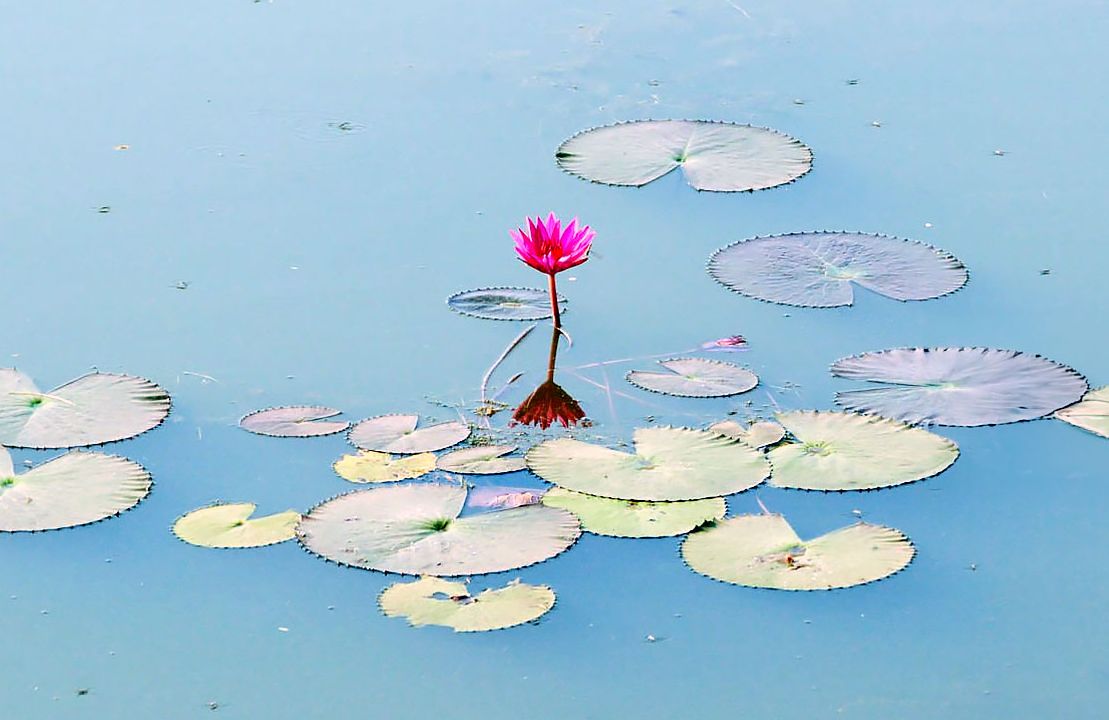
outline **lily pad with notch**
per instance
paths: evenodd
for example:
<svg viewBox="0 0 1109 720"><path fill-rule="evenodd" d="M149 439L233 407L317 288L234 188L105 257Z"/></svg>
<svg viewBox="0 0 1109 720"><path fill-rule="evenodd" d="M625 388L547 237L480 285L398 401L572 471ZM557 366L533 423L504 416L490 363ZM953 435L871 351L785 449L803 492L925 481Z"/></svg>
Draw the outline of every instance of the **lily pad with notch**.
<svg viewBox="0 0 1109 720"><path fill-rule="evenodd" d="M437 483L419 483L379 487L338 496L313 508L301 521L297 531L299 540L307 550L340 565L401 574L453 576L502 572L542 562L568 549L582 533L577 517L567 511L535 504L472 515L462 515L468 491L460 485Z"/></svg>
<svg viewBox="0 0 1109 720"><path fill-rule="evenodd" d="M545 505L566 509L575 514L580 520L585 531L601 535L629 538L644 538L667 537L685 534L703 524L723 517L727 510L724 498L711 498L699 500L668 502L634 501L604 498L555 487L544 494L542 501Z"/></svg>
<svg viewBox="0 0 1109 720"><path fill-rule="evenodd" d="M658 361L667 372L657 372L633 370L625 376L628 382L642 389L658 393L682 397L699 398L725 397L745 393L758 385L758 377L750 371L732 363L698 358L676 358Z"/></svg>
<svg viewBox="0 0 1109 720"><path fill-rule="evenodd" d="M387 453L412 454L437 451L460 443L469 436L471 429L469 425L456 421L437 424L417 429L419 416L415 414L403 415L397 414L379 416L361 421L352 427L348 436L349 442L360 449Z"/></svg>
<svg viewBox="0 0 1109 720"><path fill-rule="evenodd" d="M461 314L483 319L517 321L529 321L546 319L552 317L549 291L535 288L499 287L471 290L457 293L448 298L447 303L451 309ZM560 295L559 300L560 313L565 311L566 299Z"/></svg>
<svg viewBox="0 0 1109 720"><path fill-rule="evenodd" d="M958 290L968 281L966 267L949 253L919 242L875 234L823 231L759 237L741 241L716 251L709 260L708 273L722 285L740 294L773 303L804 307L836 307L854 304L854 285L899 301L927 300L943 296Z"/></svg>
<svg viewBox="0 0 1109 720"><path fill-rule="evenodd" d="M525 469L526 465L523 458L515 456L505 457L517 449L515 445L484 445L452 451L441 456L437 463L438 469L461 474L499 474L515 472Z"/></svg>
<svg viewBox="0 0 1109 720"><path fill-rule="evenodd" d="M219 503L192 511L179 518L173 526L173 532L180 540L193 545L212 548L250 548L268 546L292 539L295 535L295 528L301 516L299 512L291 510L251 519L256 507L254 503Z"/></svg>
<svg viewBox="0 0 1109 720"><path fill-rule="evenodd" d="M341 414L341 410L320 406L285 406L254 411L240 419L239 424L242 428L256 434L278 437L311 437L324 436L341 432L350 427L347 421L329 421L328 419Z"/></svg>
<svg viewBox="0 0 1109 720"><path fill-rule="evenodd" d="M333 464L334 471L345 480L358 483L373 483L390 482L421 477L435 469L436 457L431 453L422 453L395 458L386 453L371 451L361 451L356 454L346 454Z"/></svg>
<svg viewBox="0 0 1109 720"><path fill-rule="evenodd" d="M1071 405L1056 412L1055 417L1065 422L1093 433L1102 437L1109 437L1109 385L1087 393L1078 403Z"/></svg>
<svg viewBox="0 0 1109 720"><path fill-rule="evenodd" d="M499 589L486 589L474 597L465 583L448 581L437 577L425 576L413 582L400 582L387 587L379 597L379 606L387 617L403 617L414 627L433 625L447 627L457 632L473 632L505 629L534 621L552 609L556 600L555 592L548 586L524 584L516 580Z"/></svg>
<svg viewBox="0 0 1109 720"><path fill-rule="evenodd" d="M812 166L812 151L798 140L772 129L725 122L697 120L643 120L622 123L586 130L565 141L556 152L556 161L566 172L597 183L622 186L642 186L681 168L688 184L698 190L725 192L745 192L770 188L793 182L810 171Z"/></svg>
<svg viewBox="0 0 1109 720"><path fill-rule="evenodd" d="M718 433L736 439L753 448L762 449L780 442L785 437L785 429L778 423L766 421L757 421L748 426L733 420L726 420L715 423L709 427L709 431Z"/></svg>

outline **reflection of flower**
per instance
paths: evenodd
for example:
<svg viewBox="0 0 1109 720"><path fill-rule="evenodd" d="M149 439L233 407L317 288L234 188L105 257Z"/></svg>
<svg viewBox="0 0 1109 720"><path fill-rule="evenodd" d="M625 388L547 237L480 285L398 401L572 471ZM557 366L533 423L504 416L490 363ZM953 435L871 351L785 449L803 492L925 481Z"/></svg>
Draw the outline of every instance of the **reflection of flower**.
<svg viewBox="0 0 1109 720"><path fill-rule="evenodd" d="M588 259L588 255L595 232L588 226L577 227L577 218L573 219L565 228L561 228L561 222L552 211L544 222L540 217L527 218L528 230L522 228L509 231L515 242L515 249L521 260L534 269L549 275L553 275L583 263Z"/></svg>
<svg viewBox="0 0 1109 720"><path fill-rule="evenodd" d="M545 430L555 423L559 423L564 427L575 425L585 417L585 413L578 402L552 380L549 379L537 388L513 413L513 422L528 425L538 425Z"/></svg>

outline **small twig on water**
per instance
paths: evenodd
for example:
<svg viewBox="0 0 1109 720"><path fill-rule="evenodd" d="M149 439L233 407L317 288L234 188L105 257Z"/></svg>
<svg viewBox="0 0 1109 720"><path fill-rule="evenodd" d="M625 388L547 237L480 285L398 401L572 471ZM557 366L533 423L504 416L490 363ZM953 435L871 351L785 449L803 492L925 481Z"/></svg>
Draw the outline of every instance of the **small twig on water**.
<svg viewBox="0 0 1109 720"><path fill-rule="evenodd" d="M675 352L624 358L597 362L576 366L569 369L580 370L611 365L620 364L642 360L662 358L670 358L675 356L700 351L699 347Z"/></svg>
<svg viewBox="0 0 1109 720"><path fill-rule="evenodd" d="M535 329L536 325L531 325L522 331L511 341L500 355L490 367L482 378L480 392L481 398L481 402L485 403L487 399L487 390L489 381L492 375L499 366L530 332Z"/></svg>

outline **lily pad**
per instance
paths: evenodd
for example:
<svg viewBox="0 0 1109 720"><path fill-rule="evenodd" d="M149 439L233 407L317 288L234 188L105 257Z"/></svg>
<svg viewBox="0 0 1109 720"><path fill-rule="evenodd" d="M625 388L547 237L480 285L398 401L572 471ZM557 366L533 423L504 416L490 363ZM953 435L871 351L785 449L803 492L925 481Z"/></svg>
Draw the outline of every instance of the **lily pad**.
<svg viewBox="0 0 1109 720"><path fill-rule="evenodd" d="M467 496L464 486L433 483L387 486L354 492L331 499L309 511L298 527L298 539L308 550L341 565L401 574L472 575L506 571L542 562L568 549L582 533L576 517L567 511L536 504L460 517Z"/></svg>
<svg viewBox="0 0 1109 720"><path fill-rule="evenodd" d="M675 396L704 398L732 396L751 390L758 384L758 377L752 372L732 363L698 358L676 358L658 362L668 372L632 371L625 376L628 382L648 391Z"/></svg>
<svg viewBox="0 0 1109 720"><path fill-rule="evenodd" d="M655 427L635 429L634 434L636 453L632 454L568 438L549 440L531 449L526 456L528 468L544 480L568 489L597 496L628 500L675 501L719 497L753 488L770 475L769 466L763 454L735 440L716 433L685 428Z"/></svg>
<svg viewBox="0 0 1109 720"><path fill-rule="evenodd" d="M625 186L643 186L680 167L688 184L699 190L727 192L751 191L774 187L792 182L810 171L812 164L812 151L800 141L772 129L722 122L694 120L643 120L589 129L563 142L556 154L557 163L567 172L597 183Z"/></svg>
<svg viewBox="0 0 1109 720"><path fill-rule="evenodd" d="M739 440L750 447L758 449L770 446L781 441L785 435L785 429L776 422L760 421L752 423L749 427L733 420L727 420L716 423L709 427L709 431L718 433Z"/></svg>
<svg viewBox="0 0 1109 720"><path fill-rule="evenodd" d="M516 626L538 619L555 605L556 595L550 587L523 584L518 581L510 582L505 588L485 590L475 597L470 595L467 584L426 576L416 581L391 585L379 596L379 604L385 616L406 618L411 626L418 627L428 625L444 626L460 632L492 631Z"/></svg>
<svg viewBox="0 0 1109 720"><path fill-rule="evenodd" d="M257 507L252 503L236 503L232 504L217 504L191 511L177 520L173 527L174 534L186 543L211 548L249 548L266 546L290 540L295 536L295 528L301 517L299 512L291 510L257 518L249 519Z"/></svg>
<svg viewBox="0 0 1109 720"><path fill-rule="evenodd" d="M347 454L333 464L333 468L339 476L351 482L364 483L372 483L389 482L417 478L435 469L436 457L431 453L422 453L394 459L389 454L372 451L361 451L356 454Z"/></svg>
<svg viewBox="0 0 1109 720"><path fill-rule="evenodd" d="M893 486L916 481L939 474L955 462L959 454L958 446L952 441L923 429L881 417L835 412L800 411L783 413L776 416L797 441L780 445L769 451L769 459L773 468L770 484L778 487L828 491L867 490Z"/></svg>
<svg viewBox="0 0 1109 720"><path fill-rule="evenodd" d="M694 571L723 582L744 586L786 590L826 590L851 587L876 581L897 573L910 563L915 553L913 545L900 531L887 527L860 522L807 541L802 540L780 514L735 516L694 532L682 543L682 557Z"/></svg>
<svg viewBox="0 0 1109 720"><path fill-rule="evenodd" d="M349 427L349 423L344 421L324 421L338 415L342 412L332 408L317 406L289 406L265 409L253 412L243 417L239 422L240 427L256 434L279 437L312 437L328 435L344 431Z"/></svg>
<svg viewBox="0 0 1109 720"><path fill-rule="evenodd" d="M546 505L565 509L575 514L581 522L584 530L601 535L630 538L664 537L682 535L707 522L721 518L726 512L726 502L721 498L674 502L652 502L623 500L604 498L555 487L544 494L542 502Z"/></svg>
<svg viewBox="0 0 1109 720"><path fill-rule="evenodd" d="M1015 351L973 347L969 348L942 347L938 348L901 348L868 353L839 360L832 365L831 371L834 376L888 384L882 387L836 393L836 403L849 410L914 423L953 426L976 426L1000 424L1041 418L1079 400L1087 390L1086 380L1071 368L1039 356Z"/></svg>
<svg viewBox="0 0 1109 720"><path fill-rule="evenodd" d="M470 290L458 293L448 298L447 303L450 308L458 313L484 319L527 321L546 319L552 317L549 292L543 289L508 287L499 287ZM559 300L560 312L565 312L566 299L560 295Z"/></svg>
<svg viewBox="0 0 1109 720"><path fill-rule="evenodd" d="M164 389L148 380L134 376L105 373L90 373L47 392L40 391L29 377L13 369L0 369L0 446L40 449L82 447L127 439L157 427L170 412L170 397Z"/></svg>
<svg viewBox="0 0 1109 720"><path fill-rule="evenodd" d="M488 445L462 449L445 454L438 459L438 469L463 474L498 474L514 472L524 470L526 466L523 457L503 457L516 450L516 446L508 445Z"/></svg>
<svg viewBox="0 0 1109 720"><path fill-rule="evenodd" d="M454 421L425 427L417 430L418 415L385 415L364 420L354 425L348 436L349 441L359 449L398 454L411 454L437 451L454 445L466 439L469 435L471 430L469 426L461 422Z"/></svg>
<svg viewBox="0 0 1109 720"><path fill-rule="evenodd" d="M710 258L708 267L710 276L733 291L768 302L805 307L831 307L851 305L854 299L853 284L890 298L903 301L932 299L954 292L966 283L968 275L965 267L952 255L922 243L881 235L844 232L807 232L747 239L719 250Z"/></svg>
<svg viewBox="0 0 1109 720"><path fill-rule="evenodd" d="M53 530L89 524L117 515L134 506L149 494L152 485L150 474L141 466L126 458L94 452L80 451L69 452L35 467L20 475L15 475L9 453L0 446L0 531L8 532Z"/></svg>
<svg viewBox="0 0 1109 720"><path fill-rule="evenodd" d="M1088 392L1080 402L1058 411L1055 415L1058 419L1104 437L1109 437L1109 386Z"/></svg>

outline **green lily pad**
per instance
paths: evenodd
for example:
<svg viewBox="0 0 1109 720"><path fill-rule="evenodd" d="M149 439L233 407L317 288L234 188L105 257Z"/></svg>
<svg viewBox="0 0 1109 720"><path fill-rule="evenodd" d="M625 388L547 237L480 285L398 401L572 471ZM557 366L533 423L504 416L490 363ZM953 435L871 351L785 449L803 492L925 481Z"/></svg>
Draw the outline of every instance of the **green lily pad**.
<svg viewBox="0 0 1109 720"><path fill-rule="evenodd" d="M709 431L718 433L736 439L753 448L759 449L767 447L781 441L785 435L785 429L777 423L765 421L753 422L749 427L733 420L727 420L716 423L709 427Z"/></svg>
<svg viewBox="0 0 1109 720"><path fill-rule="evenodd" d="M534 504L460 517L466 498L466 488L437 482L386 486L353 492L329 500L309 511L298 527L298 539L308 550L338 564L372 570L419 575L472 575L499 572L539 563L567 550L580 536L581 528L575 516L567 511Z"/></svg>
<svg viewBox="0 0 1109 720"><path fill-rule="evenodd" d="M89 524L117 515L134 506L149 494L152 484L149 473L140 465L122 457L86 451L69 452L35 467L20 475L15 474L8 452L0 446L0 531L8 532L53 530Z"/></svg>
<svg viewBox="0 0 1109 720"><path fill-rule="evenodd" d="M1055 413L1055 417L1066 422L1103 437L1109 437L1109 386L1088 392L1080 402L1062 409Z"/></svg>
<svg viewBox="0 0 1109 720"><path fill-rule="evenodd" d="M550 587L523 584L518 581L510 582L505 588L485 590L476 596L471 596L466 584L433 577L423 577L413 582L397 583L385 589L379 598L379 604L385 616L406 618L411 626L418 627L428 625L448 627L458 632L492 631L517 626L537 619L549 611L555 604L555 594Z"/></svg>
<svg viewBox="0 0 1109 720"><path fill-rule="evenodd" d="M408 415L385 415L361 421L352 428L348 436L350 443L363 450L370 450L387 453L404 454L412 454L437 451L454 445L466 439L472 430L465 423L454 421L433 425L417 430L418 416L414 414Z"/></svg>
<svg viewBox="0 0 1109 720"><path fill-rule="evenodd" d="M812 151L798 140L771 129L723 122L679 120L645 120L622 123L591 129L575 135L560 146L556 154L557 163L567 172L597 183L625 186L642 186L680 168L691 186L699 190L727 192L755 191L790 183L810 171L812 164Z"/></svg>
<svg viewBox="0 0 1109 720"><path fill-rule="evenodd" d="M488 445L462 449L445 454L439 458L437 466L441 470L463 474L499 474L524 470L526 466L523 457L503 457L516 450L514 445Z"/></svg>
<svg viewBox="0 0 1109 720"><path fill-rule="evenodd" d="M952 441L923 429L877 416L863 416L852 413L800 411L777 414L778 419L797 441L773 447L768 456L773 469L770 484L778 487L828 491L867 490L894 486L938 475L955 462L959 454L958 446Z"/></svg>
<svg viewBox="0 0 1109 720"><path fill-rule="evenodd" d="M630 371L626 377L627 381L643 389L658 393L683 397L709 398L731 396L751 390L758 385L758 377L752 372L732 363L698 358L677 358L658 362L668 372Z"/></svg>
<svg viewBox="0 0 1109 720"><path fill-rule="evenodd" d="M684 534L705 523L723 517L726 512L726 505L723 498L712 498L700 500L671 502L632 501L598 497L556 487L545 493L542 500L543 504L568 510L578 516L584 530L595 534L629 538L669 537Z"/></svg>
<svg viewBox="0 0 1109 720"><path fill-rule="evenodd" d="M295 536L295 528L301 517L299 512L291 510L257 518L249 519L257 507L252 503L236 503L232 504L217 504L191 511L177 520L173 527L174 534L186 543L211 548L249 548L266 546L290 540Z"/></svg>
<svg viewBox="0 0 1109 720"><path fill-rule="evenodd" d="M518 321L530 321L546 319L552 317L549 292L543 289L507 287L470 290L458 293L448 298L447 303L451 309L461 314L484 319ZM559 300L560 312L565 312L566 299L560 295Z"/></svg>
<svg viewBox="0 0 1109 720"><path fill-rule="evenodd" d="M421 477L436 468L436 456L431 453L422 453L394 459L389 454L372 451L361 451L356 454L347 454L333 464L333 468L339 476L351 482L364 483L390 482Z"/></svg>
<svg viewBox="0 0 1109 720"><path fill-rule="evenodd" d="M860 522L807 541L802 540L780 514L734 516L691 533L682 544L681 551L684 560L694 571L720 581L743 586L786 590L825 590L851 587L883 579L904 569L912 560L915 550L908 538L899 531L891 528Z"/></svg>
<svg viewBox="0 0 1109 720"><path fill-rule="evenodd" d="M13 369L0 369L0 446L40 449L82 447L127 439L157 427L170 412L170 397L164 389L148 380L134 376L104 373L90 373L47 392L40 391L29 377Z"/></svg>
<svg viewBox="0 0 1109 720"><path fill-rule="evenodd" d="M654 427L635 429L634 434L635 454L565 438L549 440L531 449L526 456L528 468L544 480L568 489L597 496L628 500L675 501L719 497L753 488L769 476L769 466L763 454L735 440L716 433L684 428Z"/></svg>
<svg viewBox="0 0 1109 720"><path fill-rule="evenodd" d="M253 412L240 419L239 425L244 429L257 434L279 437L311 437L324 436L344 431L349 427L349 423L344 421L324 421L338 415L342 412L332 408L317 406L288 406L265 409Z"/></svg>

